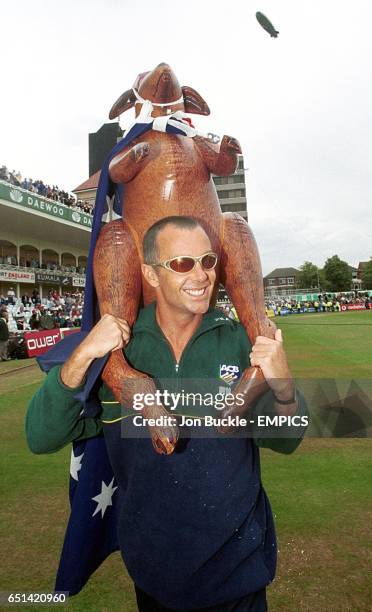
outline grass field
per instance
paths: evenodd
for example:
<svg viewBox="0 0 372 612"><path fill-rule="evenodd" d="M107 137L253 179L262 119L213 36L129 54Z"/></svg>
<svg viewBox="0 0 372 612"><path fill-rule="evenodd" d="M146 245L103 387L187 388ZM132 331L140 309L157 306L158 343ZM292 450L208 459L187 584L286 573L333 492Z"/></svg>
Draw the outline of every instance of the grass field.
<svg viewBox="0 0 372 612"><path fill-rule="evenodd" d="M276 325L282 329L286 348L289 358L292 372L295 377L304 378L310 377L319 378L355 379L372 378L372 310L347 312L294 315L274 318Z"/></svg>
<svg viewBox="0 0 372 612"><path fill-rule="evenodd" d="M269 495L276 520L279 548L278 577L269 589L270 610L281 612L303 612L365 611L371 609L372 589L370 577L372 541L372 493L371 489L372 445L370 439L306 439L294 455L284 456L267 451L262 453L262 470L264 485ZM1 456L1 548L0 591L52 591L67 518L69 512L67 494L70 448L51 455L34 456L27 449L23 433L23 420L28 401L44 376L34 367L24 368L30 361L3 363L0 368ZM322 377L371 378L372 350L372 312L365 312L291 316L276 321L282 329L293 373L299 377ZM124 570L119 554L113 554L94 575L82 593L72 599L63 609L81 611L136 610L131 582ZM15 374L1 374L15 367L21 368Z"/></svg>

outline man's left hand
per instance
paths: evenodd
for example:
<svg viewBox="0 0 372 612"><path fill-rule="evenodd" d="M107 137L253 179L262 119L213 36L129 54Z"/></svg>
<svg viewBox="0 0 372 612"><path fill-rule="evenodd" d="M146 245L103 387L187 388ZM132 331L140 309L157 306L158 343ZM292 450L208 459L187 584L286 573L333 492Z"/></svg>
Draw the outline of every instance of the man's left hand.
<svg viewBox="0 0 372 612"><path fill-rule="evenodd" d="M260 367L265 377L266 381L278 399L282 401L286 401L294 397L295 392L293 379L288 364L286 354L284 350L281 329L276 329L274 340L263 336L258 336L250 354L251 365Z"/></svg>

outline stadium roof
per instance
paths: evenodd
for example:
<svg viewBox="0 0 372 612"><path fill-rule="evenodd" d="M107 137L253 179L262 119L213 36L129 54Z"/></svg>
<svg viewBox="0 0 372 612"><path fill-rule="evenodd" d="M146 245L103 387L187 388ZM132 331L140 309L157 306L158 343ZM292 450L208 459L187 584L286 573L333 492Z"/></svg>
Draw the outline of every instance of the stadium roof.
<svg viewBox="0 0 372 612"><path fill-rule="evenodd" d="M299 270L292 267L288 267L290 268L277 268L275 269L270 273L264 277L265 279L282 277L295 276L299 274Z"/></svg>
<svg viewBox="0 0 372 612"><path fill-rule="evenodd" d="M99 170L94 174L90 176L87 180L72 190L74 192L88 190L97 189L101 171Z"/></svg>

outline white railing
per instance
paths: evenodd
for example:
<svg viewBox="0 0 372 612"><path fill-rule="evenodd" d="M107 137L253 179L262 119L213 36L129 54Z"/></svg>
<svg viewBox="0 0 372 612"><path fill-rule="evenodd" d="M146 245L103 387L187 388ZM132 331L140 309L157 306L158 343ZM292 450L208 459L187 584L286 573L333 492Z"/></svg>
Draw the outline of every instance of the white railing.
<svg viewBox="0 0 372 612"><path fill-rule="evenodd" d="M0 264L0 269L4 269L18 271L22 272L43 273L52 273L50 274L56 273L61 274L68 276L80 276L84 277L86 272L82 272L64 271L61 267L57 268L46 268L34 267L20 266L12 264Z"/></svg>

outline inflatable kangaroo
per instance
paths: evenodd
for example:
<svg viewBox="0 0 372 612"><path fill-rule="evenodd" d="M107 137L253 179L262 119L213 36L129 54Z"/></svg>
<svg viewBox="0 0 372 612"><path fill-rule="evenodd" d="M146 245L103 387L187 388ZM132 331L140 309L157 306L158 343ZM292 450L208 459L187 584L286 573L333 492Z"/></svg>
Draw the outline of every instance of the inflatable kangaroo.
<svg viewBox="0 0 372 612"><path fill-rule="evenodd" d="M246 221L236 213L222 213L211 174L225 176L233 173L237 165L237 154L242 151L236 139L224 135L219 146L209 138L197 135L192 138L151 129L112 159L109 169L111 179L116 183L125 183L125 202L122 219L108 222L100 234L94 254L94 277L101 315L107 313L126 319L131 327L134 323L142 297L145 305L156 299L153 289L141 279L142 239L147 229L158 220L169 215L185 215L195 217L209 234L213 250L220 256L216 280L225 286L253 345L259 334L274 338L274 332L265 314L261 267L256 242ZM162 119L179 111L207 116L210 111L202 97L191 87L181 87L169 65L162 63L153 70L138 77L133 88L125 92L112 107L110 114L111 120L135 105L136 118L150 101L151 116ZM112 391L118 401L132 403L133 393L140 391L154 393L155 385L152 379L130 367L120 349L111 354L102 375L104 381ZM251 367L243 372L234 393L245 393L245 405L228 413L241 414L263 391L264 379L260 369ZM173 451L178 438L177 428L150 428L153 445L157 452L168 454ZM145 416L155 417L167 413L163 406L144 408Z"/></svg>

